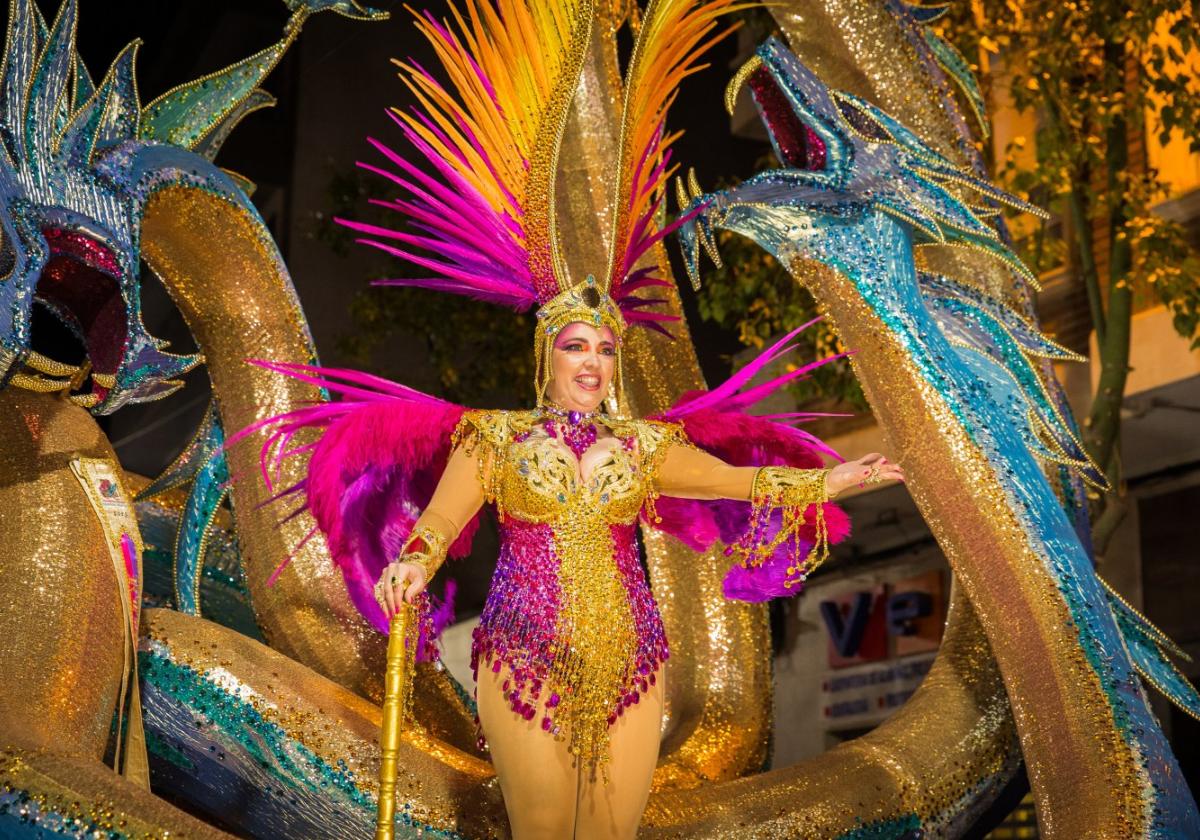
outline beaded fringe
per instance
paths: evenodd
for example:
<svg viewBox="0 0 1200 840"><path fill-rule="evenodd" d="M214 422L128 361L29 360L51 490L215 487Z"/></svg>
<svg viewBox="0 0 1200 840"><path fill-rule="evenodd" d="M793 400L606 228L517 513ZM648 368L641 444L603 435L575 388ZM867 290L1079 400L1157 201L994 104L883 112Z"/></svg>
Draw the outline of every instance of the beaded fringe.
<svg viewBox="0 0 1200 840"><path fill-rule="evenodd" d="M745 533L726 549L727 554L735 557L744 568L755 568L764 564L776 551L790 542L793 557L786 571L784 587L788 589L803 585L808 576L829 557L828 529L824 513L824 503L828 501L826 486L827 469L802 469L786 467L763 467L757 471L753 483L750 521ZM806 513L810 505L813 509L814 540L807 554L803 552L805 541L801 539L801 530L807 522ZM781 521L778 530L772 533L773 515L778 509Z"/></svg>

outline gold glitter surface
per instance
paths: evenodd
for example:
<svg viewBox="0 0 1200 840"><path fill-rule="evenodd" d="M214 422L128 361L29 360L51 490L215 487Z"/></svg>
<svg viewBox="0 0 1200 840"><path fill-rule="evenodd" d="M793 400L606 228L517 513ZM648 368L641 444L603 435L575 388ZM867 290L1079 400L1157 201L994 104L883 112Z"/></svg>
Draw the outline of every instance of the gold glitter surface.
<svg viewBox="0 0 1200 840"><path fill-rule="evenodd" d="M119 836L147 840L231 840L233 836L217 830L117 776L99 762L52 753L44 749L12 747L0 749L0 789L26 791L40 813L53 812L88 823L95 822L101 830L119 832Z"/></svg>
<svg viewBox="0 0 1200 840"><path fill-rule="evenodd" d="M1039 609L1042 620L1059 631L1043 639L1032 625L1021 624L1023 638L1008 638L1006 653L996 652L1010 680L1019 680L1033 692L1015 695L1014 708L1024 733L1037 731L1038 746L1025 751L1037 797L1043 832L1061 836L1132 836L1127 830L1140 819L1137 802L1123 794L1110 797L1106 791L1120 778L1124 791L1136 790L1135 771L1127 748L1114 745L1109 714L1097 695L1094 675L1076 678L1071 673L1084 673L1081 654L1063 629L1066 615L1044 575L1028 578L1026 592L1009 594L1013 600L1001 614L991 610L1005 603L1005 590L981 570L961 540L956 544L960 563L975 563L972 595L985 585L995 599L985 610L991 632L998 636L1027 610ZM910 127L928 143L960 166L969 162L955 143L953 126L929 77L886 8L869 0L819 0L802 3L791 0L771 8L795 53L829 85L865 97ZM918 267L946 276L1004 300L1021 313L1034 313L1030 284L1018 281L1002 263L972 249L932 245L917 250ZM1058 706L1076 709L1076 717L1089 720L1085 730L1073 739L1074 724L1052 734ZM1059 695L1041 715L1032 707L1032 698L1041 698L1038 679L1047 679L1046 690ZM1054 393L1060 393L1050 361L1040 360L1035 367L1044 385ZM1094 827L1082 831L1084 816L1094 799L1107 801ZM887 369L865 349L851 360L860 368L872 367L882 375ZM1025 663L1021 658L1021 644L1050 643L1051 649ZM945 482L926 485L916 478L908 482L915 495L926 497ZM896 437L901 433L891 428L898 413L889 405L879 424ZM954 484L956 497L975 498L966 485ZM1070 763L1074 752L1088 753L1089 760L1078 765ZM831 290L822 288L817 297L832 304L836 302ZM1008 672L1018 663L1030 667L1020 678ZM1074 797L1074 784L1091 784L1085 795ZM1072 691L1088 696L1082 705L1074 706ZM1033 563L1016 561L1030 576L1035 574ZM1048 479L1058 489L1057 470L1051 470ZM873 386L883 398L883 378ZM908 406L908 411L923 411L922 404ZM845 312L839 323L858 316ZM886 404L873 398L878 413ZM1070 741L1059 754L1057 743ZM995 564L1006 561L987 553ZM954 567L964 577L972 572ZM895 394L885 392L890 405Z"/></svg>
<svg viewBox="0 0 1200 840"><path fill-rule="evenodd" d="M147 206L143 226L143 256L163 282L187 322L205 359L225 429L235 430L297 406L303 400L319 400L319 393L313 386L245 364L251 358L310 363L311 341L298 307L290 294L290 280L265 231L245 212L212 194L188 187L172 187L156 193ZM227 454L231 473L239 478L231 488L243 561L258 623L271 646L366 696L381 700L385 640L359 616L319 534L299 550L274 587L266 587L266 578L313 526L307 513L279 526L279 506L257 507L269 494L258 473L256 437ZM285 464L277 481L281 488L300 480L305 464Z"/></svg>
<svg viewBox="0 0 1200 840"><path fill-rule="evenodd" d="M772 686L767 612L764 606L726 600L722 594L722 579L730 563L719 547L699 555L663 533L643 528L642 534L650 564L650 580L673 652L666 668L667 719L652 790L698 786L702 783L732 779L761 768L767 756L767 741L772 721ZM703 799L711 788L702 788L696 795Z"/></svg>
<svg viewBox="0 0 1200 840"><path fill-rule="evenodd" d="M143 557L144 549L136 516L127 490L122 486L119 467L111 458L90 458L81 456L71 459L70 467L88 496L96 516L104 528L114 573L123 595L120 599L124 622L123 645L123 666L115 727L117 732L123 733L115 748L113 766L120 769L122 775L149 791L150 784L134 648L137 641L137 628L142 598L140 575L141 563L135 560L133 564L134 578L129 577L130 564L125 555L124 539L131 540L136 559Z"/></svg>
<svg viewBox="0 0 1200 840"><path fill-rule="evenodd" d="M851 362L885 434L891 456L905 467L908 488L979 615L1008 690L1037 805L1042 833L1048 837L1138 837L1144 828L1137 757L1118 734L1102 687L1080 648L1076 630L1054 582L1030 544L989 464L938 394L923 378L889 330L881 324L846 277L818 263L792 266L829 313L845 345L857 348Z"/></svg>
<svg viewBox="0 0 1200 840"><path fill-rule="evenodd" d="M1001 768L1010 752L1004 748L1012 742L1012 725L997 674L987 666L986 641L965 599L953 596L946 639L937 662L909 703L872 733L801 765L736 781L652 794L640 836L769 838L786 837L834 837L858 826L858 818L896 817L918 809L927 812L951 808L962 792ZM210 622L167 610L147 610L143 637L167 645L174 659L204 675L219 672L224 680L233 679L257 711L332 766L341 760L366 792L374 796L379 760L377 742L380 708L246 637ZM406 733L400 750L397 800L412 804L414 816L437 827L476 837L508 836L501 798L490 765L438 742L419 729Z"/></svg>
<svg viewBox="0 0 1200 840"><path fill-rule="evenodd" d="M530 152L529 177L522 209L528 220L525 227L530 269L534 277L553 277L559 279L559 289L564 288L560 279L565 277L559 248L560 234L557 228L555 193L560 146L571 110L571 101L588 51L595 14L591 0L580 0L577 6L571 5L562 12L571 35L565 40L563 54L545 57L559 61L558 74L541 118L536 139Z"/></svg>
<svg viewBox="0 0 1200 840"><path fill-rule="evenodd" d="M605 220L611 217L610 201L616 168L606 164L605 155L616 149L616 117L620 84L616 71L615 40L602 20L593 26L588 52L584 59L579 83L561 142L556 191L556 213L560 238L563 243L565 285L573 285L589 274L600 276L606 264L611 233L607 225L596 224L597 220ZM581 227L586 221L591 227Z"/></svg>
<svg viewBox="0 0 1200 840"><path fill-rule="evenodd" d="M275 724L330 765L343 761L361 790L373 797L377 796L380 764L379 732L382 719L380 707L250 638L216 624L169 610L147 609L143 624L143 644L151 640L168 646L173 658L205 677L215 672L236 680L241 693L268 722ZM433 738L420 726L405 729L398 754L396 791L397 803L410 803L412 817L437 828L475 838L508 836L507 823L500 792L490 764Z"/></svg>
<svg viewBox="0 0 1200 840"><path fill-rule="evenodd" d="M811 839L840 837L874 820L895 819L913 813L929 814L926 830L942 829L945 837L956 835L941 816L959 806L962 795L1019 761L1014 728L1001 681L988 654L987 639L965 596L953 591L945 636L938 657L916 693L895 714L871 732L797 765L691 791L668 791L652 794L639 837L736 838L750 840L790 837Z"/></svg>
<svg viewBox="0 0 1200 840"><path fill-rule="evenodd" d="M432 738L477 756L484 755L476 747L477 734L474 719L468 715L448 713L452 710L461 708L463 703L448 671L441 663L419 662L415 666L415 674L412 699L414 714ZM469 683L465 688L470 691Z"/></svg>
<svg viewBox="0 0 1200 840"><path fill-rule="evenodd" d="M896 118L942 155L961 167L971 165L962 149L953 123L942 104L941 96L887 5L869 0L785 0L769 7L794 53L830 87L863 97ZM928 269L993 295L1013 300L1023 298L1008 269L995 258L965 248L943 245L928 245L919 251Z"/></svg>
<svg viewBox="0 0 1200 840"><path fill-rule="evenodd" d="M654 787L729 779L757 770L765 762L772 717L773 686L771 677L769 629L766 606L725 599L721 581L730 563L720 547L698 554L672 538L643 529L652 586L673 652L667 669L666 728ZM641 416L666 409L685 392L705 387L675 286L660 290L667 302L660 309L682 317L672 326L673 342L644 330L630 330L625 356L626 390L632 410ZM664 277L671 277L665 253L660 246L654 254Z"/></svg>
<svg viewBox="0 0 1200 840"><path fill-rule="evenodd" d="M864 97L906 125L939 153L960 164L965 162L957 147L957 136L951 123L943 111L938 93L886 4L864 0L783 0L770 5L770 11L785 35L791 49L828 87Z"/></svg>
<svg viewBox="0 0 1200 840"><path fill-rule="evenodd" d="M102 431L84 409L56 396L6 388L0 392L0 427L6 431L0 452L0 556L5 557L0 578L0 673L4 673L4 687L0 694L1 742L44 747L98 761L103 757L122 677L125 629L122 600L128 598L123 581L117 580L104 530L69 463L78 456L107 459L118 469L116 458Z"/></svg>
<svg viewBox="0 0 1200 840"><path fill-rule="evenodd" d="M147 203L142 232L144 257L164 283L185 318L205 358L225 429L235 430L320 397L315 387L245 363L249 357L283 362L312 363L311 340L282 261L266 230L245 211L210 193L187 187L172 187L160 191ZM323 537L319 533L299 549L273 588L265 585L270 574L314 526L308 513L281 524L281 505L260 506L271 493L261 479L257 460L260 438L254 437L228 453L231 473L240 478L232 487L240 548L258 625L274 648L367 698L382 700L386 639L367 624L350 601L342 576L330 559ZM414 699L417 717L464 749L474 750L473 725L458 703L444 703L448 689L444 674L419 668ZM301 457L285 461L276 487L286 487L302 478L307 465ZM429 676L441 684L422 686Z"/></svg>

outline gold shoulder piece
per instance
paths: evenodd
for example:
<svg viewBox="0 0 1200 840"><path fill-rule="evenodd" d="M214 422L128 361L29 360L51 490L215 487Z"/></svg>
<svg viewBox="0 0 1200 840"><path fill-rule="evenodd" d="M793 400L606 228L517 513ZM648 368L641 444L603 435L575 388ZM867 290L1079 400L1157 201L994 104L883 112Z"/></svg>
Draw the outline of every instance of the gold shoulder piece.
<svg viewBox="0 0 1200 840"><path fill-rule="evenodd" d="M490 448L500 447L506 443L510 433L509 411L467 410L462 416L451 437L452 447L464 446L470 454L480 444Z"/></svg>
<svg viewBox="0 0 1200 840"><path fill-rule="evenodd" d="M694 446L688 438L681 424L666 421L650 420L640 420L630 422L636 437L640 464L647 491L644 509L644 514L647 520L657 524L661 521L656 509L656 501L660 495L657 489L657 477L659 468L668 451L674 445Z"/></svg>
<svg viewBox="0 0 1200 840"><path fill-rule="evenodd" d="M647 452L660 450L664 451L672 445L682 445L693 446L687 436L681 423L657 420L639 420L629 422L634 428L640 446Z"/></svg>
<svg viewBox="0 0 1200 840"><path fill-rule="evenodd" d="M476 457L479 483L483 487L485 502L496 503L498 484L499 468L512 436L512 417L514 413L506 411L469 410L464 413L452 435L451 442L452 449L462 448L465 454Z"/></svg>
<svg viewBox="0 0 1200 840"><path fill-rule="evenodd" d="M522 411L512 411L500 412L506 415L506 421L505 434L510 435L514 435L530 431L536 424L539 416L537 411L524 410Z"/></svg>

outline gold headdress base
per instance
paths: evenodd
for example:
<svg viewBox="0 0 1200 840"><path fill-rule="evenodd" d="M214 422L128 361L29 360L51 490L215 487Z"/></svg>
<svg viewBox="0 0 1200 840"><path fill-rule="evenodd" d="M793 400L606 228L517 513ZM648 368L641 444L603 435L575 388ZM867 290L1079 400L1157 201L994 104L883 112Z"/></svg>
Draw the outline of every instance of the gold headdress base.
<svg viewBox="0 0 1200 840"><path fill-rule="evenodd" d="M546 390L552 376L552 356L555 336L569 324L579 322L599 328L607 327L612 330L616 344L616 362L610 393L619 406L622 398L621 355L624 333L627 325L618 305L597 283L593 275L588 275L584 282L563 291L545 303L536 312L537 322L534 339L536 367L535 372L535 386L537 405L542 407L546 400Z"/></svg>

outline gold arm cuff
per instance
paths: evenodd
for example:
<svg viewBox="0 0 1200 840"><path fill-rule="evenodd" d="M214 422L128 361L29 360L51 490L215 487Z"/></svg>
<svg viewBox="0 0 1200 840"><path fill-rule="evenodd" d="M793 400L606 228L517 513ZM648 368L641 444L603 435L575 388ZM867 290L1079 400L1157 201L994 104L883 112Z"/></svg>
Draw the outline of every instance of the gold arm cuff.
<svg viewBox="0 0 1200 840"><path fill-rule="evenodd" d="M803 469L787 467L763 467L758 470L753 483L752 500L755 504L763 503L775 506L802 506L829 501L827 486L827 479L830 469Z"/></svg>
<svg viewBox="0 0 1200 840"><path fill-rule="evenodd" d="M448 548L448 538L439 531L429 526L421 526L414 530L408 541L397 562L414 564L420 566L425 572L426 584L430 581L445 560ZM410 548L419 541L424 544L424 549L416 549Z"/></svg>
<svg viewBox="0 0 1200 840"><path fill-rule="evenodd" d="M803 469L787 467L763 467L758 470L753 481L750 520L745 534L730 547L730 552L746 569L762 565L781 547L790 541L792 549L792 559L786 571L785 588L801 586L809 575L828 558L828 531L824 513L824 503L829 501L827 482L828 469ZM805 514L810 505L814 511L814 532L811 549L804 553L800 530L806 523ZM777 533L770 535L771 515L775 509L781 509L782 521Z"/></svg>

